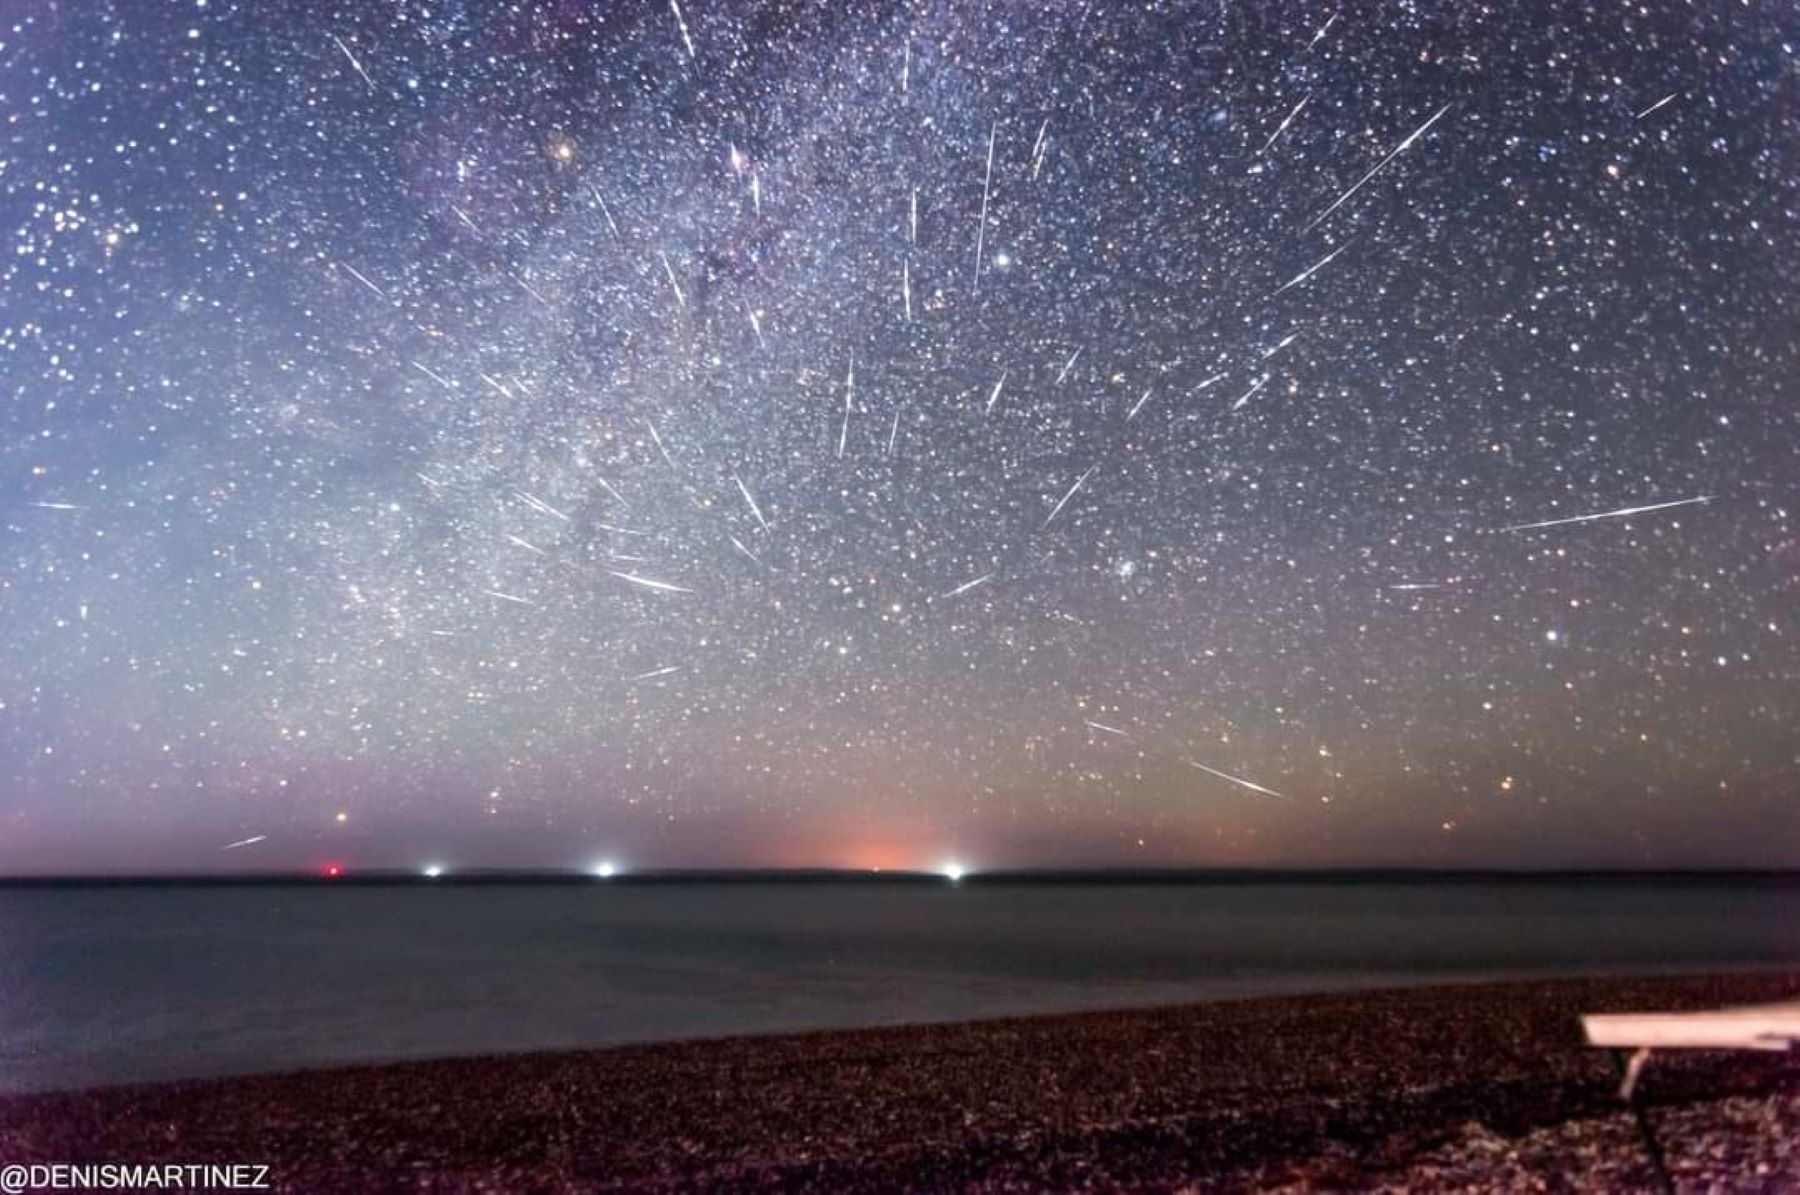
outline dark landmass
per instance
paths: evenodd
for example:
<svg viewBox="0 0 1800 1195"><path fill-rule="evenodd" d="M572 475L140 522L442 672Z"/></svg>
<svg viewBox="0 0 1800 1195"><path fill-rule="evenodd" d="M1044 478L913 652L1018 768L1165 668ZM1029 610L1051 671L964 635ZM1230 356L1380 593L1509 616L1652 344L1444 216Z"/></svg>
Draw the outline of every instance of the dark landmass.
<svg viewBox="0 0 1800 1195"><path fill-rule="evenodd" d="M1607 1056L1582 1045L1577 1018L1582 1012L1698 1008L1796 997L1800 975L1751 975L1488 984L1245 1001L1168 1009L714 1041L357 1068L0 1099L0 1162L266 1162L276 1189L303 1191L789 1190L794 1191L970 1190L1647 1190L1651 1177ZM1658 1054L1641 1089L1682 1190L1800 1190L1800 1061L1781 1054Z"/></svg>
<svg viewBox="0 0 1800 1195"><path fill-rule="evenodd" d="M1800 870L1756 869L1552 869L1440 870L1417 868L1306 869L1069 869L996 870L970 873L955 880L936 872L827 869L648 869L604 877L581 871L462 870L429 877L416 870L346 869L338 875L315 872L245 872L196 874L0 876L0 888L324 886L343 887L511 885L534 886L753 884L957 885L979 887L1019 885L1084 885L1093 886L1317 884L1523 884L1568 883L1627 886L1732 885L1800 887Z"/></svg>

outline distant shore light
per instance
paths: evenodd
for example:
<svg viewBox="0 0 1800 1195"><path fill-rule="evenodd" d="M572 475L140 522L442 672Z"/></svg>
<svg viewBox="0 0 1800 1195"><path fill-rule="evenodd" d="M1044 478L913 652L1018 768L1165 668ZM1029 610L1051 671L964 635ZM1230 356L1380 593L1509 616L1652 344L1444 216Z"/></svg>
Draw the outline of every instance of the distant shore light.
<svg viewBox="0 0 1800 1195"><path fill-rule="evenodd" d="M961 862L955 860L951 860L944 863L939 869L941 874L952 883L960 882L967 875L967 870Z"/></svg>
<svg viewBox="0 0 1800 1195"><path fill-rule="evenodd" d="M590 873L597 878L606 879L613 878L617 873L616 865L610 860L602 860L593 866Z"/></svg>
<svg viewBox="0 0 1800 1195"><path fill-rule="evenodd" d="M434 863L423 866L422 873L425 878L432 879L438 878L444 874L444 866Z"/></svg>

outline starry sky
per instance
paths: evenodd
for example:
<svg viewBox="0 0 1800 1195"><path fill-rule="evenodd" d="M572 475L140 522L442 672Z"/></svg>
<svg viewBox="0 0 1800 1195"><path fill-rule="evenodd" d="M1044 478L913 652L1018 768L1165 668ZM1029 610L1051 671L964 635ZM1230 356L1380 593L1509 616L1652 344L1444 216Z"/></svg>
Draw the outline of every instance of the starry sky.
<svg viewBox="0 0 1800 1195"><path fill-rule="evenodd" d="M888 2L16 0L0 24L0 871L743 865L1800 865L1800 312L1800 17L1782 4Z"/></svg>

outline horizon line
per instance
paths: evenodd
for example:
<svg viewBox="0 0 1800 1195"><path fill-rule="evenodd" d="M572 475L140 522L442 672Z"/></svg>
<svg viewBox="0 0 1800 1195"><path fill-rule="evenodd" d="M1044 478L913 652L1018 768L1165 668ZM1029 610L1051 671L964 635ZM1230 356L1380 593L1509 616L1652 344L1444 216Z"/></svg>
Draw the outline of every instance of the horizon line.
<svg viewBox="0 0 1800 1195"><path fill-rule="evenodd" d="M1655 866L1451 867L1421 865L1162 867L1091 866L1008 867L952 870L827 867L652 867L601 872L578 868L443 867L425 870L393 867L360 869L328 864L325 868L235 871L74 872L0 874L0 887L308 885L325 886L452 886L472 884L670 884L708 882L899 882L953 885L1029 882L1093 883L1318 882L1366 880L1419 881L1670 880L1800 880L1800 866Z"/></svg>

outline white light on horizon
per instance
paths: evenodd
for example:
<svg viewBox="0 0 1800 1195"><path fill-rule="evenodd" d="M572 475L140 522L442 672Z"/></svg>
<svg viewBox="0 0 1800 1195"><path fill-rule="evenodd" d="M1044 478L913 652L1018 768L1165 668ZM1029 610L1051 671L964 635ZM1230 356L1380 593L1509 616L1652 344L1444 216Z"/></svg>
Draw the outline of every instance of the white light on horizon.
<svg viewBox="0 0 1800 1195"><path fill-rule="evenodd" d="M940 868L940 873L953 884L961 881L967 873L966 868L958 861L952 860L944 863Z"/></svg>
<svg viewBox="0 0 1800 1195"><path fill-rule="evenodd" d="M613 878L617 873L617 868L611 860L601 860L591 870L591 874L597 878L606 879Z"/></svg>
<svg viewBox="0 0 1800 1195"><path fill-rule="evenodd" d="M425 878L432 879L436 879L443 875L445 870L442 865L433 863L427 865L422 868L422 873Z"/></svg>

